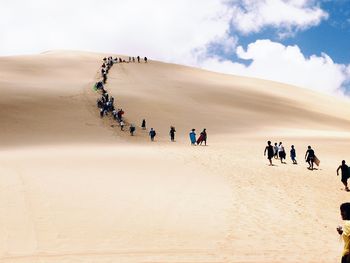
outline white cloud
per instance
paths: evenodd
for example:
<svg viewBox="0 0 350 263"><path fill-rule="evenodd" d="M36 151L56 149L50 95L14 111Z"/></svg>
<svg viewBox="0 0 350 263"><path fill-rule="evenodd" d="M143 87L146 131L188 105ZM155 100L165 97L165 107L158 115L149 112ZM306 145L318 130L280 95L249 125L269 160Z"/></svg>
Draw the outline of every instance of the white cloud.
<svg viewBox="0 0 350 263"><path fill-rule="evenodd" d="M136 0L120 1L106 0L102 1L94 0L50 0L11 0L1 4L2 14L0 18L0 51L1 55L24 53L34 53L52 49L65 49L92 50L125 54L145 55L158 59L181 63L189 63L193 60L192 53L194 49L204 47L207 43L224 37L229 27L230 15L224 0L179 0L175 1L165 0Z"/></svg>
<svg viewBox="0 0 350 263"><path fill-rule="evenodd" d="M257 40L256 42L249 44L245 51L241 46L237 47L236 52L237 56L242 59L251 61L248 66L243 64L221 59L217 57L208 58L201 61L201 66L207 69L226 73L272 80L329 93L341 93L345 84L350 81L350 65L336 64L327 54L313 55L309 57L305 57L298 46L285 46L279 43L268 40Z"/></svg>
<svg viewBox="0 0 350 263"><path fill-rule="evenodd" d="M337 90L350 76L350 66L347 73L343 66L335 63L326 55L305 58L297 46L286 46L268 41L258 41L252 44L245 51L241 46L236 49L238 38L227 33L232 25L238 30L245 33L258 31L267 26L273 26L282 34L288 34L294 30L301 30L317 24L328 15L311 0L263 0L259 1L247 0L130 0L126 1L118 0L25 0L1 1L0 32L0 55L36 53L52 49L69 49L97 51L146 56L154 59L207 68L216 71L275 80L301 86L329 91ZM226 57L235 52L241 59L251 59L252 63L248 66L213 56L207 52L210 44L216 45Z"/></svg>
<svg viewBox="0 0 350 263"><path fill-rule="evenodd" d="M240 1L233 1L240 4L233 8L233 17L232 22L235 28L243 33L259 32L263 27L270 26L279 30L282 37L290 34L294 30L302 30L319 24L322 20L328 18L328 14L315 4L315 1L311 0L263 0L259 1L251 0L244 0Z"/></svg>

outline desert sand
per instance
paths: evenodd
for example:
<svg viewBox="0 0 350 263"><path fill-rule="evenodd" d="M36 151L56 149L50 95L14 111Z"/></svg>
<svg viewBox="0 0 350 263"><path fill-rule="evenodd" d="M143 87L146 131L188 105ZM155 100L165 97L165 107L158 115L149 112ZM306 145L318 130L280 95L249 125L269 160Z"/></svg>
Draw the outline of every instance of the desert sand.
<svg viewBox="0 0 350 263"><path fill-rule="evenodd" d="M147 63L124 63L114 65L110 71L106 88L115 99L116 105L124 110L127 123L134 123L137 127L135 137L121 131L111 117L101 119L95 101L100 95L91 88L99 78L99 71L104 54L69 51L51 51L39 55L7 57L0 57L0 263L137 262L169 262L173 263L204 262L336 262L340 260L342 244L335 229L340 222L339 205L349 199L350 193L345 192L336 171L342 159L349 160L350 103L348 99L331 96L275 82L214 73L194 68L154 61ZM274 160L275 166L270 168L263 152L267 140L284 143L288 156L286 165ZM190 146L188 132L195 127L198 134L205 127L208 133L208 146ZM308 144L312 146L322 163L317 170L309 171L303 157ZM155 127L157 134L155 142L150 142L147 131L142 131L140 127L143 117L147 122L147 128ZM292 144L296 146L298 165L293 165L289 157L289 149ZM176 126L176 142L169 142L169 125Z"/></svg>

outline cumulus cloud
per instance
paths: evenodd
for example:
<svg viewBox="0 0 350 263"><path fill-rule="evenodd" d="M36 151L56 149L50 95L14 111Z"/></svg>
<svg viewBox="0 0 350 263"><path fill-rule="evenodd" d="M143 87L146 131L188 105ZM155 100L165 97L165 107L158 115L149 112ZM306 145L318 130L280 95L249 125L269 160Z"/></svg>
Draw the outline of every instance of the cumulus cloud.
<svg viewBox="0 0 350 263"><path fill-rule="evenodd" d="M235 5L232 12L233 14L232 22L235 29L245 34L260 31L263 27L270 26L278 29L281 37L289 35L296 30L303 30L319 24L324 19L328 19L328 14L324 11L312 0L263 0L259 1L251 0L242 0L240 1L233 1Z"/></svg>
<svg viewBox="0 0 350 263"><path fill-rule="evenodd" d="M313 0L190 0L130 0L126 1L116 0L25 0L13 0L1 2L0 31L0 55L37 53L53 49L71 49L110 52L128 55L143 55L163 61L202 67L216 71L270 79L325 91L339 90L349 78L350 68L334 63L330 57L325 54L306 58L297 46L286 46L266 40L253 43L245 49L237 46L239 42L239 36L230 34L230 32L241 32L245 33L256 32L267 26L272 26L281 34L288 34L295 30L302 30L318 24L323 19L327 19L327 15ZM251 62L248 66L226 59L233 55Z"/></svg>
<svg viewBox="0 0 350 263"><path fill-rule="evenodd" d="M194 49L203 47L209 42L224 37L229 27L230 15L225 0L179 0L175 1L165 0L136 0L120 1L106 0L102 1L94 0L53 0L49 1L43 0L13 0L1 3L2 13L0 17L0 51L2 55L22 53L33 53L51 49L67 49L90 50L109 52L117 52L123 54L147 55L153 58L180 63L193 62L192 53Z"/></svg>
<svg viewBox="0 0 350 263"><path fill-rule="evenodd" d="M298 46L285 46L282 44L268 40L257 40L256 42L249 44L246 50L241 46L237 46L236 54L240 59L249 61L248 65L241 63L234 62L216 57L207 58L201 61L201 66L207 69L226 73L272 80L329 93L345 93L345 86L350 82L350 65L344 65L335 63L327 54L313 55L309 57L305 57Z"/></svg>

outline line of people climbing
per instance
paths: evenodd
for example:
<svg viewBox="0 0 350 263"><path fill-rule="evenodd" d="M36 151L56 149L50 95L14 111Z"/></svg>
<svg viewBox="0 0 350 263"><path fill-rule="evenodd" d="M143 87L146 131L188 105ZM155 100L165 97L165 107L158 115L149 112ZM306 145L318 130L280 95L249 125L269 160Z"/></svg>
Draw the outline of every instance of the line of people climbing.
<svg viewBox="0 0 350 263"><path fill-rule="evenodd" d="M118 109L115 108L115 101L114 97L110 96L105 88L107 82L108 76L109 71L115 63L127 63L136 62L135 57L129 57L128 62L124 59L118 57L114 58L112 56L103 58L103 63L101 67L101 78L103 79L95 83L94 87L95 91L101 91L101 97L97 101L97 106L100 110L100 117L102 118L110 113L112 114L114 120L119 124L121 131L123 131L126 124L123 117L124 113L125 113L122 108ZM201 133L197 140L195 130L193 128L189 134L191 145L207 145L207 133L205 128ZM175 136L176 130L174 126L170 126L169 134L171 142L175 142ZM151 128L148 135L149 135L151 141L154 141L157 134L154 128ZM130 124L129 129L130 135L134 136L136 131L136 127L134 124ZM142 130L146 130L146 121L147 120L143 119L141 125ZM138 55L136 58L138 63L140 63L141 58ZM148 59L144 56L144 62L147 63Z"/></svg>

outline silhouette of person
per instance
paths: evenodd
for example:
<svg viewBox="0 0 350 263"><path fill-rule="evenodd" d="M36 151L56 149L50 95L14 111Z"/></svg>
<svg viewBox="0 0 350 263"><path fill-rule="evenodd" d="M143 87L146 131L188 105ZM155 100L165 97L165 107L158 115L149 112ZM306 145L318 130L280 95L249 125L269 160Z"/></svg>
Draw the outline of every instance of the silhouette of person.
<svg viewBox="0 0 350 263"><path fill-rule="evenodd" d="M134 133L136 129L134 125L132 123L129 129L130 135L133 136L134 136Z"/></svg>
<svg viewBox="0 0 350 263"><path fill-rule="evenodd" d="M272 144L271 146L271 141L268 141L267 144L268 144L265 148L264 152L264 156L266 156L266 151L267 153L267 159L269 160L270 164L270 166L274 165L272 163L272 159L274 155L274 150Z"/></svg>
<svg viewBox="0 0 350 263"><path fill-rule="evenodd" d="M274 158L276 159L280 158L278 156L278 146L277 142L275 143L273 149L274 147Z"/></svg>
<svg viewBox="0 0 350 263"><path fill-rule="evenodd" d="M154 141L154 137L156 136L156 132L152 127L149 133L149 135L151 139L151 141Z"/></svg>
<svg viewBox="0 0 350 263"><path fill-rule="evenodd" d="M291 147L290 153L291 159L293 163L293 164L297 164L296 157L296 152L293 144Z"/></svg>
<svg viewBox="0 0 350 263"><path fill-rule="evenodd" d="M146 122L144 118L142 121L142 122L141 126L144 131L146 128Z"/></svg>
<svg viewBox="0 0 350 263"><path fill-rule="evenodd" d="M278 154L282 164L283 162L284 164L283 159L287 158L286 157L286 153L283 144L282 146L282 142L280 142L278 146Z"/></svg>
<svg viewBox="0 0 350 263"><path fill-rule="evenodd" d="M314 150L310 147L312 146L308 146L308 150L306 151L305 158L306 161L309 165L308 169L313 170L313 167L315 156Z"/></svg>
<svg viewBox="0 0 350 263"><path fill-rule="evenodd" d="M349 168L346 164L345 160L342 160L342 164L338 167L336 173L337 171L337 176L339 176L339 170L341 170L341 181L344 185L345 187L345 191L349 191L349 190L348 186L347 181L350 176L350 172Z"/></svg>
<svg viewBox="0 0 350 263"><path fill-rule="evenodd" d="M176 133L175 127L171 126L170 128L170 132L169 132L172 143L173 142L175 141L175 131Z"/></svg>

